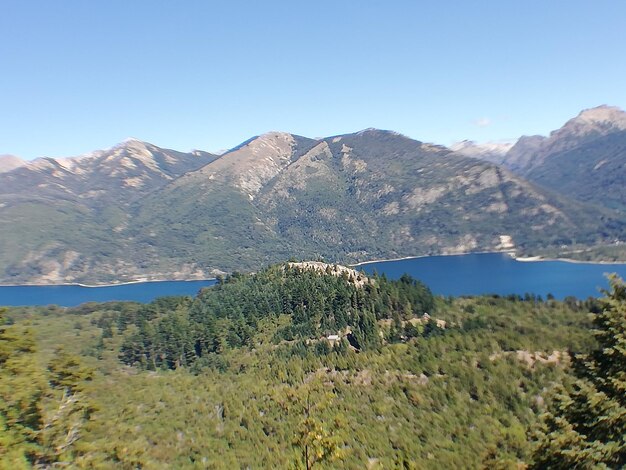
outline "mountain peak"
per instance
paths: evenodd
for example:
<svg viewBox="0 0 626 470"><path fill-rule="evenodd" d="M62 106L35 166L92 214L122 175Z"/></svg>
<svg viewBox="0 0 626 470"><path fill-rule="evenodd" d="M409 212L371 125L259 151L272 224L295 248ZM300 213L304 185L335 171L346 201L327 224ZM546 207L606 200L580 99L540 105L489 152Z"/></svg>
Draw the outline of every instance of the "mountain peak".
<svg viewBox="0 0 626 470"><path fill-rule="evenodd" d="M258 138L255 139L268 139L285 138L289 138L294 136L290 133L282 131L278 131L274 130L275 131L269 131L262 134L256 137Z"/></svg>
<svg viewBox="0 0 626 470"><path fill-rule="evenodd" d="M128 137L121 142L115 145L111 148L112 150L123 149L139 149L143 150L152 145L146 142L136 138L132 137Z"/></svg>
<svg viewBox="0 0 626 470"><path fill-rule="evenodd" d="M355 135L374 134L384 134L396 136L404 136L396 131L380 129L376 128L370 127L359 131L355 133Z"/></svg>
<svg viewBox="0 0 626 470"><path fill-rule="evenodd" d="M500 164L509 150L513 147L514 143L510 142L488 142L480 143L470 140L464 140L453 144L448 148L457 153L469 157L481 159L495 163Z"/></svg>
<svg viewBox="0 0 626 470"><path fill-rule="evenodd" d="M144 142L134 137L127 137L121 142L123 143Z"/></svg>
<svg viewBox="0 0 626 470"><path fill-rule="evenodd" d="M282 143L294 141L294 136L290 133L279 131L269 131L262 134L258 135L246 140L234 147L224 151L221 153L222 155L232 153L247 147L252 149L267 145L276 145Z"/></svg>
<svg viewBox="0 0 626 470"><path fill-rule="evenodd" d="M295 143L295 139L293 135L287 132L275 131L269 131L245 142L244 146L249 148L253 153L269 151L271 148L271 151L281 153L283 152L290 153Z"/></svg>
<svg viewBox="0 0 626 470"><path fill-rule="evenodd" d="M11 155L0 155L0 173L7 172L19 167L26 163L18 157Z"/></svg>
<svg viewBox="0 0 626 470"><path fill-rule="evenodd" d="M580 135L594 132L604 134L618 130L626 130L626 112L615 106L602 105L597 107L586 109L582 111L575 117L569 120L562 128L552 132L550 137L568 134Z"/></svg>
<svg viewBox="0 0 626 470"><path fill-rule="evenodd" d="M569 120L560 128L551 132L548 137L538 136L522 136L518 141L509 151L503 159L502 164L512 170L523 175L540 166L552 155L567 151L594 140L626 129L626 112L616 106L603 105L582 110L577 116Z"/></svg>
<svg viewBox="0 0 626 470"><path fill-rule="evenodd" d="M592 123L606 122L623 124L626 125L626 112L619 108L620 107L605 105L583 110L579 114L574 120Z"/></svg>

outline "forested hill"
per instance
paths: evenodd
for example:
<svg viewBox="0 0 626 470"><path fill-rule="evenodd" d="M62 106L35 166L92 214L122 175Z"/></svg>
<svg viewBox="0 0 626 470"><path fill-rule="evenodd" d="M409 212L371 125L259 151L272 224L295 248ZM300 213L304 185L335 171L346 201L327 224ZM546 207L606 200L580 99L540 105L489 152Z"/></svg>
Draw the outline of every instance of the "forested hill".
<svg viewBox="0 0 626 470"><path fill-rule="evenodd" d="M614 280L609 300L567 298L565 302L532 297L433 298L426 287L407 276L397 281L365 277L350 270L315 264L279 264L253 275L232 274L196 296L163 298L149 304L115 302L65 309L54 307L0 309L0 468L178 468L182 469L283 468L354 469L529 468L621 468L626 462L623 380L626 289Z"/></svg>
<svg viewBox="0 0 626 470"><path fill-rule="evenodd" d="M121 360L125 363L152 369L189 366L201 367L220 359L216 356L227 348L254 347L259 322L286 316L291 321L274 331L274 341L318 341L317 348L329 353L329 346L359 350L374 349L388 336L397 339L417 336L418 331L415 320L434 310L434 297L426 286L406 275L398 281L390 281L383 277L368 278L363 274L335 265L289 263L273 266L253 275L234 274L219 279L216 286L204 289L193 302L165 299L139 310L136 314L120 318L119 326L126 330L128 323L134 323L137 331L126 337L121 350ZM391 329L383 335L378 322L391 321Z"/></svg>

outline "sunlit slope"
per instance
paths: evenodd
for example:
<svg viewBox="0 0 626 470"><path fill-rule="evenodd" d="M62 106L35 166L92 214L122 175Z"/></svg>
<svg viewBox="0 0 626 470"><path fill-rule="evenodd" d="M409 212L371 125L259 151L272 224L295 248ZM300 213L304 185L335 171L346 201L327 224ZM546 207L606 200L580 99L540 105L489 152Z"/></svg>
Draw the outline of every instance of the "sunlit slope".
<svg viewBox="0 0 626 470"><path fill-rule="evenodd" d="M159 259L169 258L173 262L183 254L209 270L251 269L286 256L309 257L321 256L327 259L348 262L373 258L511 248L502 244L502 236L510 237L517 249L529 251L539 247L575 243L594 243L621 226L621 222L595 208L566 200L539 188L495 165L454 154L444 147L421 143L392 132L367 130L362 132L292 146L284 144L294 138L284 134L265 135L255 144L270 148L269 153L257 153L245 147L177 180L164 189L143 199L134 223L137 238L148 235L159 249Z"/></svg>

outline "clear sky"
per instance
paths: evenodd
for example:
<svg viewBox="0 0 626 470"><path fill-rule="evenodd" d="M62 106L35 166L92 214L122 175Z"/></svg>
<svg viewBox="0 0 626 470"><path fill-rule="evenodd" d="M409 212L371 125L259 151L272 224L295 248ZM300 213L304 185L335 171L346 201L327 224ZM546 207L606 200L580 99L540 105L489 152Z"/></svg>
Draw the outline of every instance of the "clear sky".
<svg viewBox="0 0 626 470"><path fill-rule="evenodd" d="M274 129L314 137L351 132L370 127L396 130L416 139L444 144L466 139L482 141L515 138L522 134L548 133L585 108L607 103L626 108L626 2L622 0L443 0L421 1L313 0L309 1L109 0L1 0L0 9L0 152L31 158L42 156L69 156L111 146L130 136L178 150L229 148L250 137Z"/></svg>

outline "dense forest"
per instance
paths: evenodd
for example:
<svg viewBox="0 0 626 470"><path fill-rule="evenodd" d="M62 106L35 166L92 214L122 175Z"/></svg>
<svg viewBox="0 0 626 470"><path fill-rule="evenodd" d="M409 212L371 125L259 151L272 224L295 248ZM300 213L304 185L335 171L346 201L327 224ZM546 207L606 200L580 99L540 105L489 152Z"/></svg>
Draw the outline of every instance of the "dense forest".
<svg viewBox="0 0 626 470"><path fill-rule="evenodd" d="M626 464L625 376L626 372L626 288L615 278L605 299L543 299L532 296L435 298L426 286L406 275L397 281L363 274L332 265L284 263L253 274L230 274L194 297L163 297L149 304L122 302L85 304L77 308L41 307L3 309L0 324L0 468L63 467L79 468L345 468L352 469L415 468L619 468Z"/></svg>

